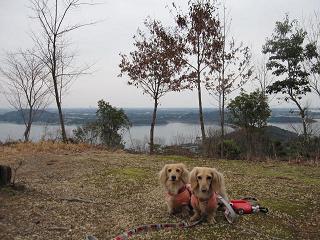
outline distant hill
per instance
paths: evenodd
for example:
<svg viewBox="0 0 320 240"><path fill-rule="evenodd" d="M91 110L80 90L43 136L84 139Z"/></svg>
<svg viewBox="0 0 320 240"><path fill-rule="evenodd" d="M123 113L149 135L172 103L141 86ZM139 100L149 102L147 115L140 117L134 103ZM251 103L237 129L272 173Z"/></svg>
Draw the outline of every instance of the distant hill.
<svg viewBox="0 0 320 240"><path fill-rule="evenodd" d="M157 113L157 125L164 125L172 122L176 122L194 124L198 124L199 120L198 109L194 108L160 108ZM63 109L64 113L65 123L68 125L81 125L87 122L95 121L96 117L96 108L90 108L83 109L79 108L76 108L74 109ZM124 110L131 122L134 126L141 125L150 125L153 109L149 108L125 108ZM269 119L268 123L300 123L301 121L299 117L291 115L288 109L272 109L272 115ZM49 109L45 111L40 111L34 122L38 123L59 124L58 112L54 109ZM23 120L20 113L17 111L6 111L2 108L2 115L0 112L0 121L22 124ZM219 121L219 111L216 109L204 108L203 111L205 122L208 124L217 124ZM315 118L320 118L319 111L315 111L310 114ZM226 119L228 123L228 114L226 114Z"/></svg>
<svg viewBox="0 0 320 240"><path fill-rule="evenodd" d="M263 136L273 141L288 142L297 138L298 138L298 134L295 133L275 126L266 126L264 129L264 131ZM245 138L246 135L243 129L238 129L234 131L225 135L226 139L238 139L238 141L242 141L240 142L246 141Z"/></svg>
<svg viewBox="0 0 320 240"><path fill-rule="evenodd" d="M70 125L80 125L85 123L91 121L95 120L95 111L91 111L85 110L86 111L78 110L69 110L71 111L66 111L64 112L65 124ZM34 123L40 123L55 124L59 124L59 116L57 112L55 111L49 111L39 110L36 115L34 119ZM0 121L5 122L9 122L13 123L22 124L24 123L21 111L10 111L1 115L0 113ZM24 110L25 112L28 110Z"/></svg>
<svg viewBox="0 0 320 240"><path fill-rule="evenodd" d="M267 126L265 129L265 133L271 140L283 142L288 142L288 141L296 139L298 136L298 134L275 126Z"/></svg>
<svg viewBox="0 0 320 240"><path fill-rule="evenodd" d="M24 110L20 111L13 111L7 112L1 115L0 116L0 121L6 122L10 122L19 124L23 124L24 123L23 118L23 113L26 117L27 115L27 110ZM34 122L42 122L49 123L49 124L58 122L58 114L42 110L38 110L34 118ZM24 113L21 112L24 111Z"/></svg>
<svg viewBox="0 0 320 240"><path fill-rule="evenodd" d="M300 117L290 116L271 116L268 120L269 123L301 123L301 119ZM317 122L314 120L310 119L309 122Z"/></svg>

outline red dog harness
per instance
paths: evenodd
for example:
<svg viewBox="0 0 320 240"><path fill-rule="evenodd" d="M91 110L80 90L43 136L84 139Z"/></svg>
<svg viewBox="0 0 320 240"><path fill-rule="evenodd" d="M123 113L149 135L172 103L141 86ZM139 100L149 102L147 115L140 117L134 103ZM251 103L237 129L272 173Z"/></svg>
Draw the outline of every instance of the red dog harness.
<svg viewBox="0 0 320 240"><path fill-rule="evenodd" d="M205 207L209 210L212 210L217 208L218 206L217 198L217 194L214 192L211 197L207 200L204 200L206 201L200 199L193 194L192 193L191 200L191 204L193 208L199 208L199 203L202 202L207 202L207 207Z"/></svg>
<svg viewBox="0 0 320 240"><path fill-rule="evenodd" d="M189 205L190 201L191 193L189 184L187 184L180 189L176 195L172 194L169 192L166 193L166 200L173 199L176 205L181 206Z"/></svg>

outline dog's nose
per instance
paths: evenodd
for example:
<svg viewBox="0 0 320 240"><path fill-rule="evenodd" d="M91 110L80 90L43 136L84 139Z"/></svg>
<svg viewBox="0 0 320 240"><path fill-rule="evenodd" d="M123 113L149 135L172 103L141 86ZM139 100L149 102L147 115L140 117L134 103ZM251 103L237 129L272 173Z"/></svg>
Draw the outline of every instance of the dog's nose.
<svg viewBox="0 0 320 240"><path fill-rule="evenodd" d="M207 189L202 189L200 190L204 193L207 192Z"/></svg>
<svg viewBox="0 0 320 240"><path fill-rule="evenodd" d="M176 180L176 176L172 175L174 176L171 176L171 178L174 182Z"/></svg>

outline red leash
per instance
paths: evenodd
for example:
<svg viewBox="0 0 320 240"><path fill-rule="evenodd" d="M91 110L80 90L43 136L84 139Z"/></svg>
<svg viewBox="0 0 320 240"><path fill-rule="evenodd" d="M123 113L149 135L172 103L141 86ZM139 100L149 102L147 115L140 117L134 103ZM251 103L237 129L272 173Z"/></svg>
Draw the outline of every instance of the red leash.
<svg viewBox="0 0 320 240"><path fill-rule="evenodd" d="M224 214L226 218L229 223L234 223L237 218L236 213L240 215L247 213L263 212L267 213L269 209L259 206L257 202L257 199L253 198L245 198L238 200L232 200L229 202L224 199L217 193L217 198L219 202L225 206L225 210ZM186 222L178 223L168 223L152 224L142 225L129 230L111 239L113 240L127 240L133 236L143 233L146 233L150 231L158 231L164 229L184 229L191 228L201 223L205 219L201 218L201 219L195 222L190 224ZM98 240L93 236L87 236L85 240Z"/></svg>
<svg viewBox="0 0 320 240"><path fill-rule="evenodd" d="M156 231L164 229L181 229L190 228L195 226L199 224L203 221L201 218L200 220L191 224L185 222L179 223L171 223L153 224L143 225L132 229L125 232L113 238L112 240L126 240L135 235L148 232L151 231Z"/></svg>
<svg viewBox="0 0 320 240"><path fill-rule="evenodd" d="M185 222L179 223L170 223L152 224L142 225L129 230L111 239L114 240L127 240L133 236L138 234L145 233L152 231L156 231L164 229L184 229L193 227L199 224L204 220L202 219L190 224ZM98 239L93 236L87 236L85 240L96 240Z"/></svg>

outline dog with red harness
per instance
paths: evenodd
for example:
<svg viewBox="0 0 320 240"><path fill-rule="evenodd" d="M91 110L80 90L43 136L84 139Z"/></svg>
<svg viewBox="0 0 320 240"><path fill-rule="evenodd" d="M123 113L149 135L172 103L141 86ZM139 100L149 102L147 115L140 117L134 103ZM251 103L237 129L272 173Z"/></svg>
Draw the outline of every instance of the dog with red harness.
<svg viewBox="0 0 320 240"><path fill-rule="evenodd" d="M220 196L228 202L228 198L226 193L224 179L223 175L214 168L202 167L195 167L190 174L190 181L192 193L191 200L191 204L193 208L194 214L191 218L190 221L196 221L202 218L207 218L209 222L216 222L214 218L218 207L218 196Z"/></svg>
<svg viewBox="0 0 320 240"><path fill-rule="evenodd" d="M184 164L179 163L177 164L166 164L160 172L159 175L159 179L165 190L165 198L168 208L168 213L172 214L176 213L182 210L183 207L189 207L191 195L190 189L190 185L187 184L189 179L189 172Z"/></svg>

